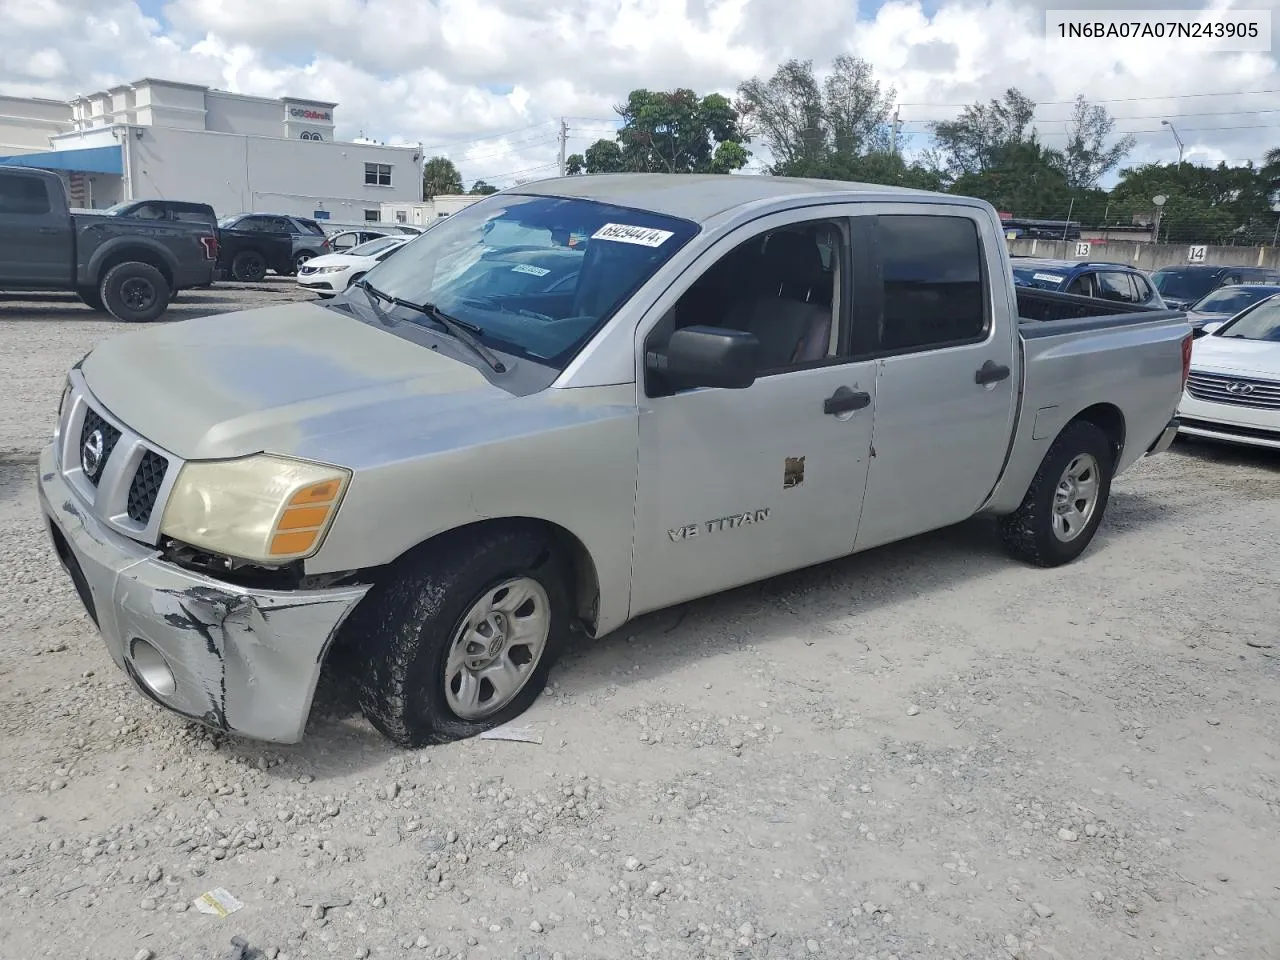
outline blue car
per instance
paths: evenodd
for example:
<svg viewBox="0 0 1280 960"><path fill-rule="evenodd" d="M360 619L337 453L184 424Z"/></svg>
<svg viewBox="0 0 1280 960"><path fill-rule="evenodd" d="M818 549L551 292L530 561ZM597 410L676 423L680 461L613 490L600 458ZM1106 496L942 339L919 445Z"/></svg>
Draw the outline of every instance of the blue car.
<svg viewBox="0 0 1280 960"><path fill-rule="evenodd" d="M1168 309L1160 294L1142 272L1126 264L1094 261L1076 261L1022 257L1012 257L1013 280L1016 285L1060 292L1130 304L1137 308Z"/></svg>

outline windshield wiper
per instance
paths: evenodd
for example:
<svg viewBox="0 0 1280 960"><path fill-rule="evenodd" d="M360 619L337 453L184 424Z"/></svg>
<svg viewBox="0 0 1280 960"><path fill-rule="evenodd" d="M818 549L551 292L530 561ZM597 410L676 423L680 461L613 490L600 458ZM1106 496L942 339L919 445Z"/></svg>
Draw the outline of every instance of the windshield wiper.
<svg viewBox="0 0 1280 960"><path fill-rule="evenodd" d="M482 332L481 328L457 319L445 313L432 303L420 304L387 294L371 286L367 280L361 279L354 283L365 291L383 323L387 325L393 325L394 321L375 305L378 299L415 311L434 320L439 324L453 337L467 346L489 366L495 373L505 373L507 368L500 359L476 339L475 335Z"/></svg>

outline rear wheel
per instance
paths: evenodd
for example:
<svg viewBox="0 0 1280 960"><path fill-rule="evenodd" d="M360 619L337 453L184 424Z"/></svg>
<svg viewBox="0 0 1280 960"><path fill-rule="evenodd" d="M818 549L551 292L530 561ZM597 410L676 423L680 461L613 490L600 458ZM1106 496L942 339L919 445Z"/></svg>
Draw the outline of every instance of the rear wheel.
<svg viewBox="0 0 1280 960"><path fill-rule="evenodd" d="M266 277L267 265L265 258L255 250L244 250L235 255L231 263L230 272L233 279L242 282L260 282Z"/></svg>
<svg viewBox="0 0 1280 960"><path fill-rule="evenodd" d="M117 319L126 322L149 322L158 318L167 310L171 296L170 287L161 272L150 264L138 262L125 262L112 267L103 278L99 290L100 296L108 312Z"/></svg>
<svg viewBox="0 0 1280 960"><path fill-rule="evenodd" d="M569 631L568 565L559 548L534 527L515 525L481 531L464 531L425 553L408 555L394 568L390 577L361 602L344 631L359 645L349 653L356 658L357 693L363 712L375 727L399 746L412 747L467 738L519 716L537 699Z"/></svg>
<svg viewBox="0 0 1280 960"><path fill-rule="evenodd" d="M1114 464L1114 452L1108 437L1099 427L1085 420L1068 424L1051 445L1022 503L1014 513L1000 519L1000 534L1006 550L1017 559L1042 567L1052 567L1070 562L1083 553L1095 535L1107 506Z"/></svg>
<svg viewBox="0 0 1280 960"><path fill-rule="evenodd" d="M76 291L77 295L86 306L95 311L105 312L106 308L100 292L97 288L89 287L79 287Z"/></svg>

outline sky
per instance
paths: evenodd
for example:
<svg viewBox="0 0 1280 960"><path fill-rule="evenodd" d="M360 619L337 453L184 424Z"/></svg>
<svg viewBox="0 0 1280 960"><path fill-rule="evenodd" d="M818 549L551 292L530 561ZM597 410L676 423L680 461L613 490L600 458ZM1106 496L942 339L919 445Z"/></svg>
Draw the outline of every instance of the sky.
<svg viewBox="0 0 1280 960"><path fill-rule="evenodd" d="M1013 85L1037 102L1036 125L1047 146L1062 146L1073 98L1080 93L1111 110L1119 131L1138 136L1127 164L1175 161L1179 151L1166 119L1185 143L1185 161L1204 164L1256 162L1280 140L1280 0L1123 0L862 0L402 0L0 0L0 93L64 99L146 76L197 83L242 93L336 101L337 137L424 144L428 156L444 153L456 162L468 187L477 178L502 186L555 174L559 118L569 125L568 153L580 152L616 125L614 107L635 87L732 93L744 79L769 75L786 58L812 59L819 73L840 53L867 59L882 84L895 90L907 154L928 146L928 122L954 118L965 104L998 96ZM1046 41L1045 10L1120 8L1273 12L1271 52L1220 52L1193 41ZM760 172L769 158L757 143L748 172Z"/></svg>

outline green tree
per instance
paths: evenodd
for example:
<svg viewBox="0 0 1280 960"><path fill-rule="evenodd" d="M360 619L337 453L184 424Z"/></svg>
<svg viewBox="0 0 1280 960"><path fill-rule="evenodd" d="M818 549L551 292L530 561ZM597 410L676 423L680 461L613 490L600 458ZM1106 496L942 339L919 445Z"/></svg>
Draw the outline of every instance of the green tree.
<svg viewBox="0 0 1280 960"><path fill-rule="evenodd" d="M1255 244L1272 242L1276 225L1276 214L1271 208L1272 188L1266 166L1259 168L1251 163L1236 167L1223 164L1213 167L1175 164L1150 164L1122 171L1120 181L1111 193L1112 209L1125 218L1155 219L1154 196L1167 197L1161 213L1161 240L1178 243Z"/></svg>
<svg viewBox="0 0 1280 960"><path fill-rule="evenodd" d="M1116 121L1103 106L1090 103L1081 95L1076 97L1072 119L1068 124L1067 143L1061 154L1060 164L1069 186L1076 190L1094 189L1102 177L1117 167L1137 142L1132 134L1126 134L1108 146Z"/></svg>
<svg viewBox="0 0 1280 960"><path fill-rule="evenodd" d="M962 173L951 183L950 192L986 200L998 209L1023 217L1054 219L1065 219L1072 206L1072 191L1055 153L1042 147L1033 131L1026 140L1010 141L986 153L981 169ZM1073 212L1072 219L1079 219Z"/></svg>
<svg viewBox="0 0 1280 960"><path fill-rule="evenodd" d="M446 156L437 156L430 159L424 164L423 173L422 196L424 200L429 200L438 195L461 194L463 190L462 178L455 164Z"/></svg>
<svg viewBox="0 0 1280 960"><path fill-rule="evenodd" d="M987 103L967 105L956 120L931 123L931 131L948 170L956 177L984 172L998 164L1007 164L1010 157L1009 148L1028 142L1034 133L1032 122L1036 104L1015 88L1009 88L1001 99L993 99Z"/></svg>
<svg viewBox="0 0 1280 960"><path fill-rule="evenodd" d="M499 188L488 183L482 179L478 179L473 184L468 194L486 196L498 192Z"/></svg>
<svg viewBox="0 0 1280 960"><path fill-rule="evenodd" d="M668 92L633 89L625 103L614 108L623 121L614 139L600 139L582 154L576 154L566 159L566 173L651 172L676 173L728 173L741 168L748 162L749 154L744 145L747 139L740 126L736 109L728 99L716 93L700 98L691 90L682 88Z"/></svg>
<svg viewBox="0 0 1280 960"><path fill-rule="evenodd" d="M837 171L849 167L853 159L869 154L887 152L890 146L888 126L895 90L882 88L867 61L843 54L834 60L828 77L820 83L814 73L812 60L791 59L781 64L769 80L754 77L738 87L738 110L751 133L760 136L774 160L770 172L776 175L805 176L830 176L816 171Z"/></svg>

